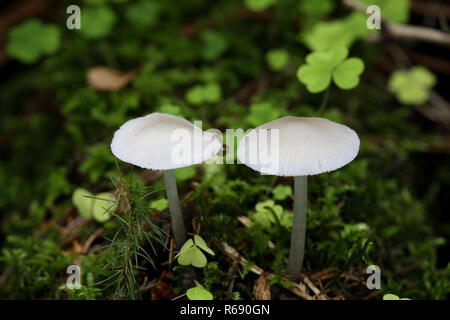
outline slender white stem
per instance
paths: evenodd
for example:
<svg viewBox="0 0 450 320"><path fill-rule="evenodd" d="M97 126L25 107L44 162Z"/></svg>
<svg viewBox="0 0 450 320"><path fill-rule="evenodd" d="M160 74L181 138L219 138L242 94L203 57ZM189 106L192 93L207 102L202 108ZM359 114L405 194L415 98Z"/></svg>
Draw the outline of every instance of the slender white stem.
<svg viewBox="0 0 450 320"><path fill-rule="evenodd" d="M171 217L171 222L176 245L179 250L186 240L186 233L179 198L176 184L176 180L174 170L164 170L164 177L167 195Z"/></svg>
<svg viewBox="0 0 450 320"><path fill-rule="evenodd" d="M289 259L288 263L287 270L292 280L297 281L299 280L302 268L305 245L305 239L307 216L307 176L296 176L294 179L294 206L293 221L291 235L291 239Z"/></svg>

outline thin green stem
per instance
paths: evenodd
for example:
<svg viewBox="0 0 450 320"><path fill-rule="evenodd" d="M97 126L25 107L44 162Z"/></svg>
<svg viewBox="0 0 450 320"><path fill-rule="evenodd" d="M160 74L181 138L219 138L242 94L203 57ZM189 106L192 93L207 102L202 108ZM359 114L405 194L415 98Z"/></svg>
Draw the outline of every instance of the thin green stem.
<svg viewBox="0 0 450 320"><path fill-rule="evenodd" d="M330 91L330 87L328 87L323 96L322 102L317 112L317 116L318 115L322 114L325 109L328 102Z"/></svg>
<svg viewBox="0 0 450 320"><path fill-rule="evenodd" d="M177 190L175 174L174 170L164 170L164 177L168 200L171 217L172 228L175 239L176 245L179 250L186 240L186 233L178 194Z"/></svg>
<svg viewBox="0 0 450 320"><path fill-rule="evenodd" d="M307 176L296 176L294 179L294 208L293 221L291 235L291 239L289 259L287 269L290 276L293 281L298 281L301 273L303 261L305 245L305 239L307 216Z"/></svg>

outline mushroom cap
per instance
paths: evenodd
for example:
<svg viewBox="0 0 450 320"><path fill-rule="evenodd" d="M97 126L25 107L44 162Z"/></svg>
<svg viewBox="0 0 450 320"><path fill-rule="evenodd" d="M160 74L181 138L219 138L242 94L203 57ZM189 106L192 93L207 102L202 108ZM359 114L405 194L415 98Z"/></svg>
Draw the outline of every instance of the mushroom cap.
<svg viewBox="0 0 450 320"><path fill-rule="evenodd" d="M222 147L222 141L220 136L215 133L202 131L201 128L186 120L180 117L168 114L156 113L152 113L145 116L136 118L128 121L121 126L114 134L111 146L112 153L121 160L143 168L157 170L167 170L190 166L190 165L200 163L214 156Z"/></svg>
<svg viewBox="0 0 450 320"><path fill-rule="evenodd" d="M261 173L280 176L299 176L314 175L335 170L351 162L358 153L360 142L356 133L348 127L323 118L309 117L298 117L288 116L264 124L248 132L241 140L238 146L237 155L240 162ZM278 129L278 146L271 146L266 150L261 150L257 141L264 139L269 140L274 133L273 129ZM260 160L261 152L265 152L269 155L272 162L271 166ZM265 131L265 135L261 135Z"/></svg>

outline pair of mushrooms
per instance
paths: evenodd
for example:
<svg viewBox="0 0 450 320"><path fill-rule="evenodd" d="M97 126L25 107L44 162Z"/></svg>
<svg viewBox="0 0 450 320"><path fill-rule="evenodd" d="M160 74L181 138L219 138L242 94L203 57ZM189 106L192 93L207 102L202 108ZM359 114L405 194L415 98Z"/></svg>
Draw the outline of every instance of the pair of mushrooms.
<svg viewBox="0 0 450 320"><path fill-rule="evenodd" d="M240 162L263 174L294 177L294 212L291 236L291 244L287 271L293 280L299 279L303 261L305 242L307 198L307 176L335 170L351 162L357 155L360 143L357 134L350 128L323 118L305 118L288 116L264 124L248 132L239 142L237 155ZM164 170L164 174L175 242L179 249L186 240L186 234L177 191L174 169L200 163L216 155L222 148L223 143L220 135L213 132L204 131L185 119L167 114L153 113L146 116L130 120L123 125L115 132L111 147L113 154L121 160L146 169ZM249 161L258 157L258 149L251 146L256 142L249 137L260 136L260 132L270 132L277 129L278 138L277 145L277 166L268 166L258 161ZM175 159L180 149L192 150L191 157L184 157L182 162ZM178 130L182 130L193 139L173 139L180 135L173 133Z"/></svg>

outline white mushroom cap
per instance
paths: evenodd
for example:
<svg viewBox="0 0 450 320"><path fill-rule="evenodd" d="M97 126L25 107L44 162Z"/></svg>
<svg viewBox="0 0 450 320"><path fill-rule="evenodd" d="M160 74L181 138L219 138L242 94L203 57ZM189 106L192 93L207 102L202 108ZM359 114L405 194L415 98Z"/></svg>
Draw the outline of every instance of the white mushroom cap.
<svg viewBox="0 0 450 320"><path fill-rule="evenodd" d="M121 160L146 169L162 170L166 170L184 167L194 164L200 163L214 156L222 147L222 139L215 133L202 131L199 127L182 118L168 114L156 113L152 113L142 117L136 118L128 121L124 124L115 132L111 145L112 153Z"/></svg>
<svg viewBox="0 0 450 320"><path fill-rule="evenodd" d="M300 176L313 175L335 170L351 162L358 153L360 142L356 133L348 127L323 118L305 117L296 117L288 116L264 124L248 132L241 140L238 146L237 155L240 162L261 173L282 176ZM261 142L268 144L268 148L261 147ZM267 163L270 158L270 165Z"/></svg>

